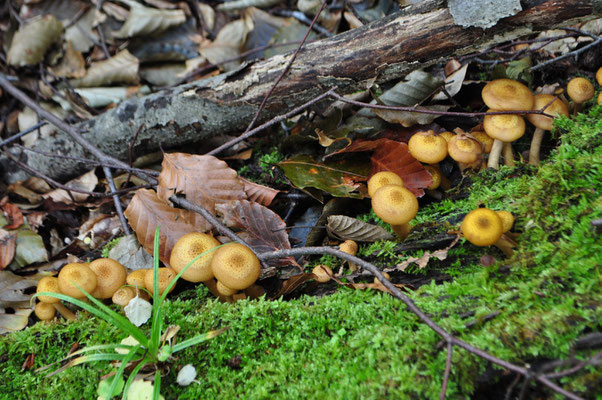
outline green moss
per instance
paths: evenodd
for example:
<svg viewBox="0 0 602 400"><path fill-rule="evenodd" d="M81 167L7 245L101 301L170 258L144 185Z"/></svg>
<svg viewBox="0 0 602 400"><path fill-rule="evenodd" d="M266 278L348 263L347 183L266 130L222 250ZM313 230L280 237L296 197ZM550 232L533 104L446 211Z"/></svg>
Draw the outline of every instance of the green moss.
<svg viewBox="0 0 602 400"><path fill-rule="evenodd" d="M602 122L600 106L588 115L558 122L561 145L538 169L527 166L475 173L463 183L464 198L434 203L420 210L415 228L436 227L435 231L458 227L464 214L482 204L495 209L507 209L517 216L514 231L521 233L515 257L486 268L478 265L479 256L492 250L476 247L462 239L450 252L446 264L431 263L428 268L445 268L455 279L438 285L433 282L408 295L435 321L469 343L522 366L540 360L565 359L572 355L585 360L598 350L573 350L575 340L585 334L602 330L602 241L590 221L602 217ZM333 295L317 298L306 296L288 301L242 301L235 304L223 304L213 300L201 286L167 302L167 323L181 325L178 341L218 327L230 326L229 330L217 338L177 354L165 371L162 393L167 398L191 399L196 398L296 399L301 398L438 398L445 362L445 352L438 347L440 338L392 297L375 291L355 291L342 287ZM51 378L20 368L26 355L36 353L35 368L61 359L75 342L85 345L118 341L117 330L92 317L73 323L46 325L38 324L0 339L1 368L0 393L14 393L16 398L93 398L99 378L112 369L104 363L76 367ZM452 399L470 398L488 363L456 347L448 395ZM584 396L602 392L602 375L599 367L590 367L557 383ZM174 383L178 369L189 362L197 368L199 383L183 388ZM494 379L513 379L496 367L499 373ZM376 249L366 245L361 251L365 255ZM547 390L539 397L555 397ZM391 250L383 243L385 253ZM503 381L504 389L511 381Z"/></svg>

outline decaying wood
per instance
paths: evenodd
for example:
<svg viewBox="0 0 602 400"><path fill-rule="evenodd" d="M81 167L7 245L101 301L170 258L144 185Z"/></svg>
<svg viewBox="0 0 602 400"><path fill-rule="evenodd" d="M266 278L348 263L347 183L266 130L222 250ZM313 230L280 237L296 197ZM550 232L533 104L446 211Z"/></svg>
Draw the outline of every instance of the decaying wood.
<svg viewBox="0 0 602 400"><path fill-rule="evenodd" d="M601 0L523 0L523 11L511 17L503 19L490 29L464 28L456 25L442 0L430 0L404 9L371 24L330 38L308 44L299 54L290 71L274 92L261 115L260 123L304 103L336 85L340 94L348 94L364 89L374 81L380 83L398 79L415 69L427 67L439 62L445 62L448 58L482 50L494 45L538 31L568 25L594 17L602 12ZM260 102L292 57L288 53L250 64L233 74L226 74L185 85L141 98L131 99L97 117L80 124L80 128L90 142L104 152L124 160L128 159L128 144L140 129L133 153L138 155L154 151L161 147L165 149L205 141L220 134L239 134L252 119ZM35 153L12 149L12 153L19 156L30 166L55 179L64 179L82 173L88 166L73 161L50 158ZM85 158L86 153L65 134L59 132L56 136L38 141L34 148L42 151ZM0 159L4 182L13 182L28 176L5 157Z"/></svg>

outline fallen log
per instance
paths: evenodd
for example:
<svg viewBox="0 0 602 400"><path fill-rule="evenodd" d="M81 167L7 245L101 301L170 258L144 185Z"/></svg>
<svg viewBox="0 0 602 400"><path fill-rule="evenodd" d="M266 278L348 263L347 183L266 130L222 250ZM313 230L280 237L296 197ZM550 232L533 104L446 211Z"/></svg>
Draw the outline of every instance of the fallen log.
<svg viewBox="0 0 602 400"><path fill-rule="evenodd" d="M489 29L456 26L443 0L429 0L403 9L378 21L333 37L308 44L299 53L292 67L270 98L258 121L260 123L306 102L336 85L339 94L348 94L365 89L373 82L381 83L398 79L415 69L428 67L436 63L445 62L447 58L484 50L494 45L539 31L572 24L595 17L602 13L602 0L528 0L522 2L523 12L501 20ZM238 134L245 129L255 114L260 103L291 58L291 53L252 63L232 74L225 74L162 91L145 97L129 99L112 109L77 126L90 143L106 153L123 160L128 160L128 146L138 131L138 136L133 149L134 156L158 150L160 147L167 149L204 141L221 134ZM47 157L39 154L11 148L11 153L35 169L55 179L65 179L80 174L89 167L77 161ZM60 132L37 142L33 148L41 151L77 157L87 157L87 153L64 133ZM13 182L29 176L4 155L0 160L1 174L5 182Z"/></svg>

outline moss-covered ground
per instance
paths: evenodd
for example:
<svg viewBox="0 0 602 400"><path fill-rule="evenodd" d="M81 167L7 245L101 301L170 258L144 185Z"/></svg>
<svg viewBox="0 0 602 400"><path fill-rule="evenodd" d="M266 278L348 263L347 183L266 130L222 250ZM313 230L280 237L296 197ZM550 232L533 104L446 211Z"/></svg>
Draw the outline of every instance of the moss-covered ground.
<svg viewBox="0 0 602 400"><path fill-rule="evenodd" d="M447 268L454 278L442 284L427 284L409 295L440 325L472 344L515 364L539 366L544 361L571 358L586 359L601 349L574 349L575 340L591 332L602 332L602 235L590 222L602 217L602 107L576 119L559 122L560 145L538 169L526 166L481 172L468 178L463 188L467 195L458 200L444 200L422 208L416 225L433 226L433 231L457 227L462 215L479 205L512 211L517 217L514 231L521 234L515 256L507 260L493 250L475 247L462 240L450 252L448 263L433 262L428 268ZM334 294L319 298L308 296L286 301L242 301L235 304L222 304L211 298L202 287L181 293L166 304L167 323L181 325L178 337L182 339L204 331L229 326L228 331L209 342L184 351L165 365L162 392L166 399L297 399L301 398L328 399L438 398L445 364L445 352L440 349L438 336L389 295L373 291L355 291L341 287ZM125 336L104 322L84 313L76 323L38 324L0 339L0 397L15 399L94 399L99 378L114 369L102 362L78 366L51 377L21 367L27 355L35 354L34 369L63 358L76 341L81 346L120 341ZM448 398L503 398L505 389L516 377L462 350L455 349ZM556 382L586 398L602 398L602 369L591 366ZM183 388L174 383L178 369L189 363L197 368L199 382ZM487 267L480 265L479 257L490 251L501 261ZM527 394L553 398L552 392L531 385Z"/></svg>

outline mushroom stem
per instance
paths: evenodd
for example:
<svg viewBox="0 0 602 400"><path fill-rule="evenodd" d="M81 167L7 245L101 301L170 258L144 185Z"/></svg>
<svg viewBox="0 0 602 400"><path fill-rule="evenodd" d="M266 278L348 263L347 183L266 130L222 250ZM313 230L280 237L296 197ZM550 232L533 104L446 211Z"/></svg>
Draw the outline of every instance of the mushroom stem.
<svg viewBox="0 0 602 400"><path fill-rule="evenodd" d="M504 143L503 149L504 165L509 166L515 166L513 149L510 142L506 143Z"/></svg>
<svg viewBox="0 0 602 400"><path fill-rule="evenodd" d="M497 139L495 139L490 153L489 156L487 167L489 168L498 169L500 156L504 145L504 142L501 141Z"/></svg>
<svg viewBox="0 0 602 400"><path fill-rule="evenodd" d="M503 233L499 240L495 242L494 245L495 246L503 252L505 256L510 257L513 255L514 251L513 249L516 247L515 243L504 234Z"/></svg>
<svg viewBox="0 0 602 400"><path fill-rule="evenodd" d="M584 103L580 103L574 102L573 109L573 116L575 116L582 110L583 104Z"/></svg>
<svg viewBox="0 0 602 400"><path fill-rule="evenodd" d="M405 240L409 234L411 230L411 227L409 223L404 223L406 224L398 225L390 225L393 230L398 236L400 240Z"/></svg>
<svg viewBox="0 0 602 400"><path fill-rule="evenodd" d="M536 128L533 135L529 152L529 158L528 162L530 165L537 166L539 165L540 151L541 145L544 135L545 131L540 128Z"/></svg>
<svg viewBox="0 0 602 400"><path fill-rule="evenodd" d="M54 303L53 305L58 312L67 320L76 320L76 318L75 314L61 303L60 302L58 303Z"/></svg>

